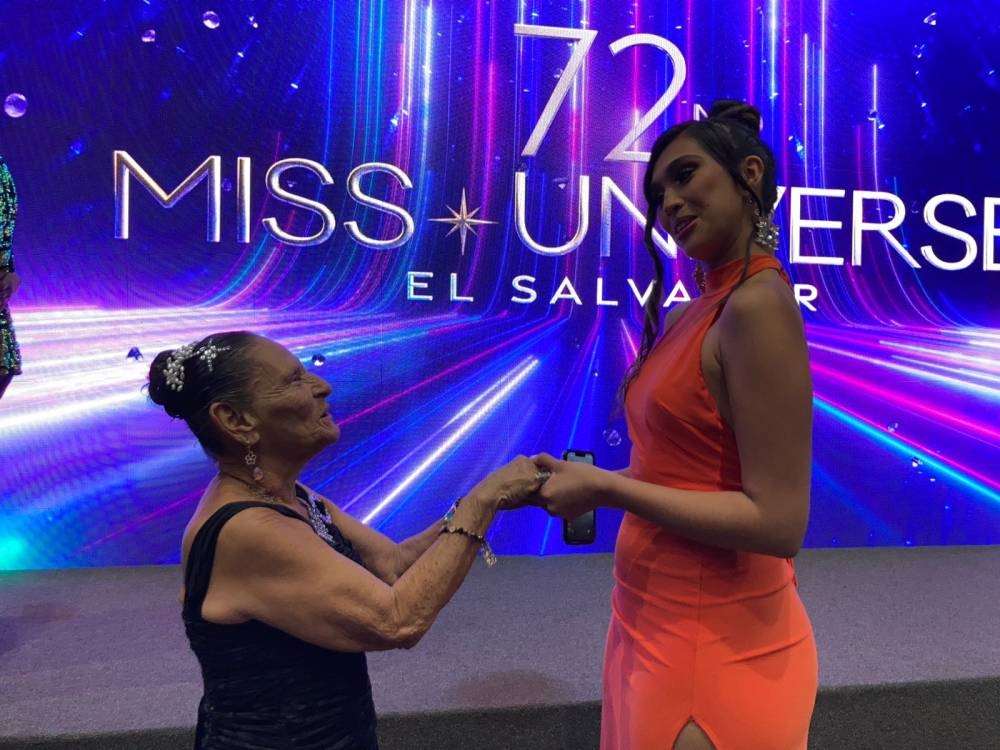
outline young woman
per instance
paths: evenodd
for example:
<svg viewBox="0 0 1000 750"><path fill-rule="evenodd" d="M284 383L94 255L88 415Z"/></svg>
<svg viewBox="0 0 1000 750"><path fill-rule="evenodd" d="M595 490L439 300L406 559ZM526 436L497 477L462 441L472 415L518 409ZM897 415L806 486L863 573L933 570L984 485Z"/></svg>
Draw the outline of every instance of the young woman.
<svg viewBox="0 0 1000 750"><path fill-rule="evenodd" d="M649 300L640 352L625 380L625 406L632 446L629 468L618 473L538 455L535 461L553 474L539 493L549 512L569 519L604 503L627 511L616 543L611 620L605 654L601 749L606 750L797 750L805 749L817 686L817 654L810 622L798 595L791 559L801 546L809 511L812 391L803 325L788 279L774 255L777 232L770 219L776 195L774 155L760 137L760 114L749 105L718 101L707 119L674 126L656 140L643 182L648 205L646 243L662 280L662 264L650 238L656 220L703 269L702 296L669 311L660 336L660 294Z"/></svg>

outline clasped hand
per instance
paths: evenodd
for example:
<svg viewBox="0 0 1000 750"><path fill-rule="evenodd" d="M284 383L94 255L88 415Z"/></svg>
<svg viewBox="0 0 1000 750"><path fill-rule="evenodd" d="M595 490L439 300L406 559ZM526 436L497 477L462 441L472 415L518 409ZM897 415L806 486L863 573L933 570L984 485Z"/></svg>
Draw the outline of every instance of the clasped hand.
<svg viewBox="0 0 1000 750"><path fill-rule="evenodd" d="M563 461L543 452L530 458L519 456L493 473L484 481L492 485L489 489L490 493L500 498L499 509L510 510L530 505L542 507L551 515L567 519L574 519L597 506L602 495L601 486L608 472L584 463Z"/></svg>
<svg viewBox="0 0 1000 750"><path fill-rule="evenodd" d="M560 460L546 453L542 453L531 457L534 464L541 469L551 474L539 490L534 503L544 508L550 515L569 520L574 519L596 508L600 503L602 495L601 487L607 476L607 472L590 464Z"/></svg>

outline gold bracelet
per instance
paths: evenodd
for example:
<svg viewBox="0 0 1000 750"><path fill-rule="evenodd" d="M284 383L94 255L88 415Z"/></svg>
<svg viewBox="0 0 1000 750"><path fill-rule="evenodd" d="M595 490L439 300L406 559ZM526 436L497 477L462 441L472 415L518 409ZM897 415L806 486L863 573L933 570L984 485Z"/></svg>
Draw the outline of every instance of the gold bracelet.
<svg viewBox="0 0 1000 750"><path fill-rule="evenodd" d="M440 534L450 533L464 536L478 542L482 550L484 561L488 567L496 566L497 558L484 536L479 535L461 527L449 524L445 524L441 530Z"/></svg>

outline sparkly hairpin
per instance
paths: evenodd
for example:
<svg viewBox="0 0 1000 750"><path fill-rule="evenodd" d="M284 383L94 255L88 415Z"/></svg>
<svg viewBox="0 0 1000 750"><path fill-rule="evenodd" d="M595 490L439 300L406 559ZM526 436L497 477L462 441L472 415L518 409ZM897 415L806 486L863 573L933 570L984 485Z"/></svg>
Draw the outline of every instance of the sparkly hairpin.
<svg viewBox="0 0 1000 750"><path fill-rule="evenodd" d="M184 363L194 355L204 363L209 373L213 371L214 361L220 352L227 351L230 347L219 347L214 342L210 342L197 351L195 344L184 345L175 350L168 358L164 369L166 385L177 393L183 389L184 381Z"/></svg>
<svg viewBox="0 0 1000 750"><path fill-rule="evenodd" d="M195 349L195 345L185 345L174 350L168 358L164 369L166 384L173 390L179 392L182 390L184 381L184 363L191 355Z"/></svg>
<svg viewBox="0 0 1000 750"><path fill-rule="evenodd" d="M229 347L219 347L214 342L210 342L202 348L198 355L198 357L205 365L209 373L213 372L214 361L220 352L228 351Z"/></svg>

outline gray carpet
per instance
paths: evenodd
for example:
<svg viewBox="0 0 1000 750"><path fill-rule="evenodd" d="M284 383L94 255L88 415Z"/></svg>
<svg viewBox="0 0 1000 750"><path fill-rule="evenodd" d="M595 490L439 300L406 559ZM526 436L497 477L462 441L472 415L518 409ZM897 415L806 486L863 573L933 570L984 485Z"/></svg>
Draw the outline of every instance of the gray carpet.
<svg viewBox="0 0 1000 750"><path fill-rule="evenodd" d="M1000 642L997 625L1000 606L1000 547L807 550L798 559L800 590L813 621L819 646L821 690L811 748L1000 748ZM370 663L385 750L421 748L596 748L601 656L611 583L609 556L506 558L492 571L479 564L426 638L414 650L371 654ZM200 692L199 670L185 643L177 601L179 570L174 567L153 567L0 573L0 747L142 749L190 747L190 730Z"/></svg>

